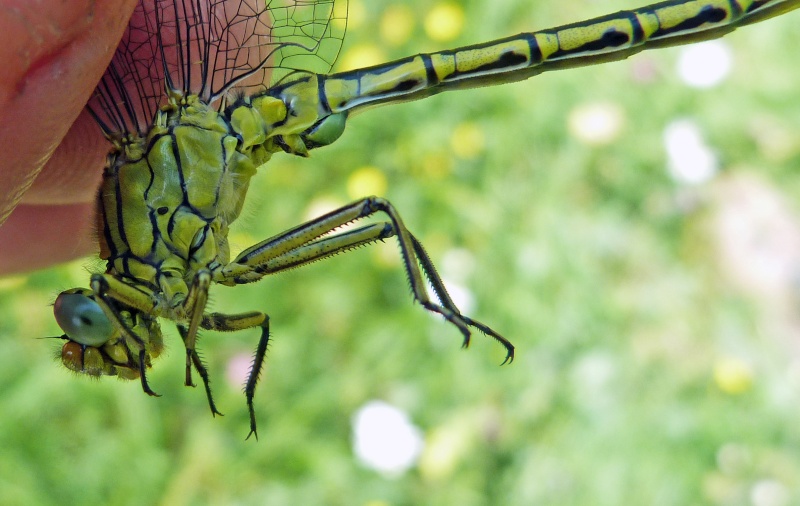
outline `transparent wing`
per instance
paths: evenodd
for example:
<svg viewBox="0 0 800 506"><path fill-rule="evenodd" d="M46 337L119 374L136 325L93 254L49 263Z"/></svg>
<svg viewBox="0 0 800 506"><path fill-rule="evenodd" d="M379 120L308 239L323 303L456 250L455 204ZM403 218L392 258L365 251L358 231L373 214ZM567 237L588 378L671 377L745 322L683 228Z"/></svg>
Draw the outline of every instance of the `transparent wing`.
<svg viewBox="0 0 800 506"><path fill-rule="evenodd" d="M90 110L106 133L145 132L159 107L166 102L167 88L197 95L210 104L234 88L247 93L262 91L296 71L327 73L338 56L346 28L347 0L140 0L120 44L89 105Z"/></svg>

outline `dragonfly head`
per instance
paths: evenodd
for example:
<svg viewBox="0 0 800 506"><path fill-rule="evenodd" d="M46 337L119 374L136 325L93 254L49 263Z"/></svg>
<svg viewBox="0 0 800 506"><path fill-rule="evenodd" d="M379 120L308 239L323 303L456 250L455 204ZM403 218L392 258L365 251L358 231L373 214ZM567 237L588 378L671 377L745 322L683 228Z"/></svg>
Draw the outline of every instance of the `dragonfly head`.
<svg viewBox="0 0 800 506"><path fill-rule="evenodd" d="M139 354L144 342L146 366L150 367L150 359L158 356L163 348L163 340L157 320L132 309L119 310L124 324L138 337L140 342L132 342L113 324L97 302L94 294L90 289L76 288L61 292L54 303L55 319L65 334L60 337L66 341L61 350L61 360L65 367L73 371L94 376L118 376L124 379L136 379L140 375Z"/></svg>

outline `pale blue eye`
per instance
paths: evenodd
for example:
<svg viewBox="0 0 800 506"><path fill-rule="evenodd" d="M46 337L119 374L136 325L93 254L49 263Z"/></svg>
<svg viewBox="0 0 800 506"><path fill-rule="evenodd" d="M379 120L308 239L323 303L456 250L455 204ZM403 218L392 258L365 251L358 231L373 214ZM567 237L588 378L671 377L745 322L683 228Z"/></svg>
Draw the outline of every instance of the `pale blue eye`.
<svg viewBox="0 0 800 506"><path fill-rule="evenodd" d="M96 302L83 294L77 293L62 292L57 298L54 305L54 312L57 323L71 340L80 344L97 347L102 346L110 339L114 329L112 324Z"/></svg>

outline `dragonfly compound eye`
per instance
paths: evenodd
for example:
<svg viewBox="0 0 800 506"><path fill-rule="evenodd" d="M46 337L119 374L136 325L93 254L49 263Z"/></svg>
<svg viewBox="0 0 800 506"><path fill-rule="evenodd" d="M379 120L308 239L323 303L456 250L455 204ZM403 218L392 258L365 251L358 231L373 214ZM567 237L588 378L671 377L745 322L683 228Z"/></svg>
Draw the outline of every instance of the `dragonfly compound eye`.
<svg viewBox="0 0 800 506"><path fill-rule="evenodd" d="M98 304L89 297L80 293L62 292L57 298L54 305L54 313L58 324L65 333L72 341L84 345L99 347L106 343L112 336L114 327Z"/></svg>

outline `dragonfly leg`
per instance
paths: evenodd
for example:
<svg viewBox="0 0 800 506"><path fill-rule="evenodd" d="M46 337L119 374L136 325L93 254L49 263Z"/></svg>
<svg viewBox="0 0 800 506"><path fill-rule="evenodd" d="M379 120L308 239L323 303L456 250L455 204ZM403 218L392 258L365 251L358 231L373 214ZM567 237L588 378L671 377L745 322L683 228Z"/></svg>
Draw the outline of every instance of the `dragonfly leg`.
<svg viewBox="0 0 800 506"><path fill-rule="evenodd" d="M457 311L456 305L449 296L428 254L420 242L412 234L411 238L415 252L424 272L428 275L428 279L437 297L443 305ZM490 328L486 325L463 315L460 315L467 324L478 329L485 334L490 336L499 342L506 350L506 356L501 365L513 362L514 358L515 349L512 343L507 339ZM469 343L465 342L465 346ZM430 273L434 274L432 277Z"/></svg>
<svg viewBox="0 0 800 506"><path fill-rule="evenodd" d="M469 346L471 326L497 339L506 348L507 354L504 364L513 360L514 349L510 342L485 325L462 315L448 294L431 260L417 239L408 231L394 207L386 200L375 197L369 197L307 222L245 250L232 262L221 270L224 277L219 283L232 285L255 281L266 275L307 264L367 244L395 236L399 244L404 266L414 299L427 310L441 315L460 330L464 339L464 347ZM380 211L390 218L389 222L372 224L331 235L326 235L343 225L372 215ZM433 303L428 296L422 274L429 279L440 304Z"/></svg>
<svg viewBox="0 0 800 506"><path fill-rule="evenodd" d="M208 299L208 293L211 281L211 273L206 269L201 269L196 274L183 303L185 314L189 315L189 325L185 329L185 333L181 333L185 345L186 353L186 360L185 369L186 373L185 386L194 386L191 377L191 368L196 359L196 354L195 349L198 331Z"/></svg>
<svg viewBox="0 0 800 506"><path fill-rule="evenodd" d="M98 304L112 323L125 337L129 343L134 343L139 348L138 355L138 365L141 383L143 391L149 395L154 396L160 396L150 388L146 378L147 356L147 343L127 325L118 308L118 304L124 305L147 314L152 314L154 310L154 305L152 301L152 292L142 285L134 285L126 283L114 276L106 274L96 274L92 276L90 285L95 295Z"/></svg>
<svg viewBox="0 0 800 506"><path fill-rule="evenodd" d="M139 374L142 388L145 393L151 396L160 397L160 394L157 393L150 388L146 378L146 362L147 358L146 354L146 350L141 349L138 354L138 359Z"/></svg>
<svg viewBox="0 0 800 506"><path fill-rule="evenodd" d="M253 436L257 437L256 419L253 401L256 386L261 373L269 341L269 318L265 313L257 312L249 312L233 315L228 315L220 313L212 313L204 315L200 326L205 329L225 332L241 330L257 327L261 327L261 334L254 354L253 361L244 389L250 418L250 431L247 437ZM213 409L213 403L207 381L206 382L208 397Z"/></svg>
<svg viewBox="0 0 800 506"><path fill-rule="evenodd" d="M214 416L219 415L224 416L216 407L210 386L210 377L205 365L194 348L192 349L186 348L187 360L191 361L201 378L203 382L210 408ZM188 333L188 328L182 324L177 326L180 335L185 343ZM189 369L187 369L186 378L186 386L193 386Z"/></svg>

